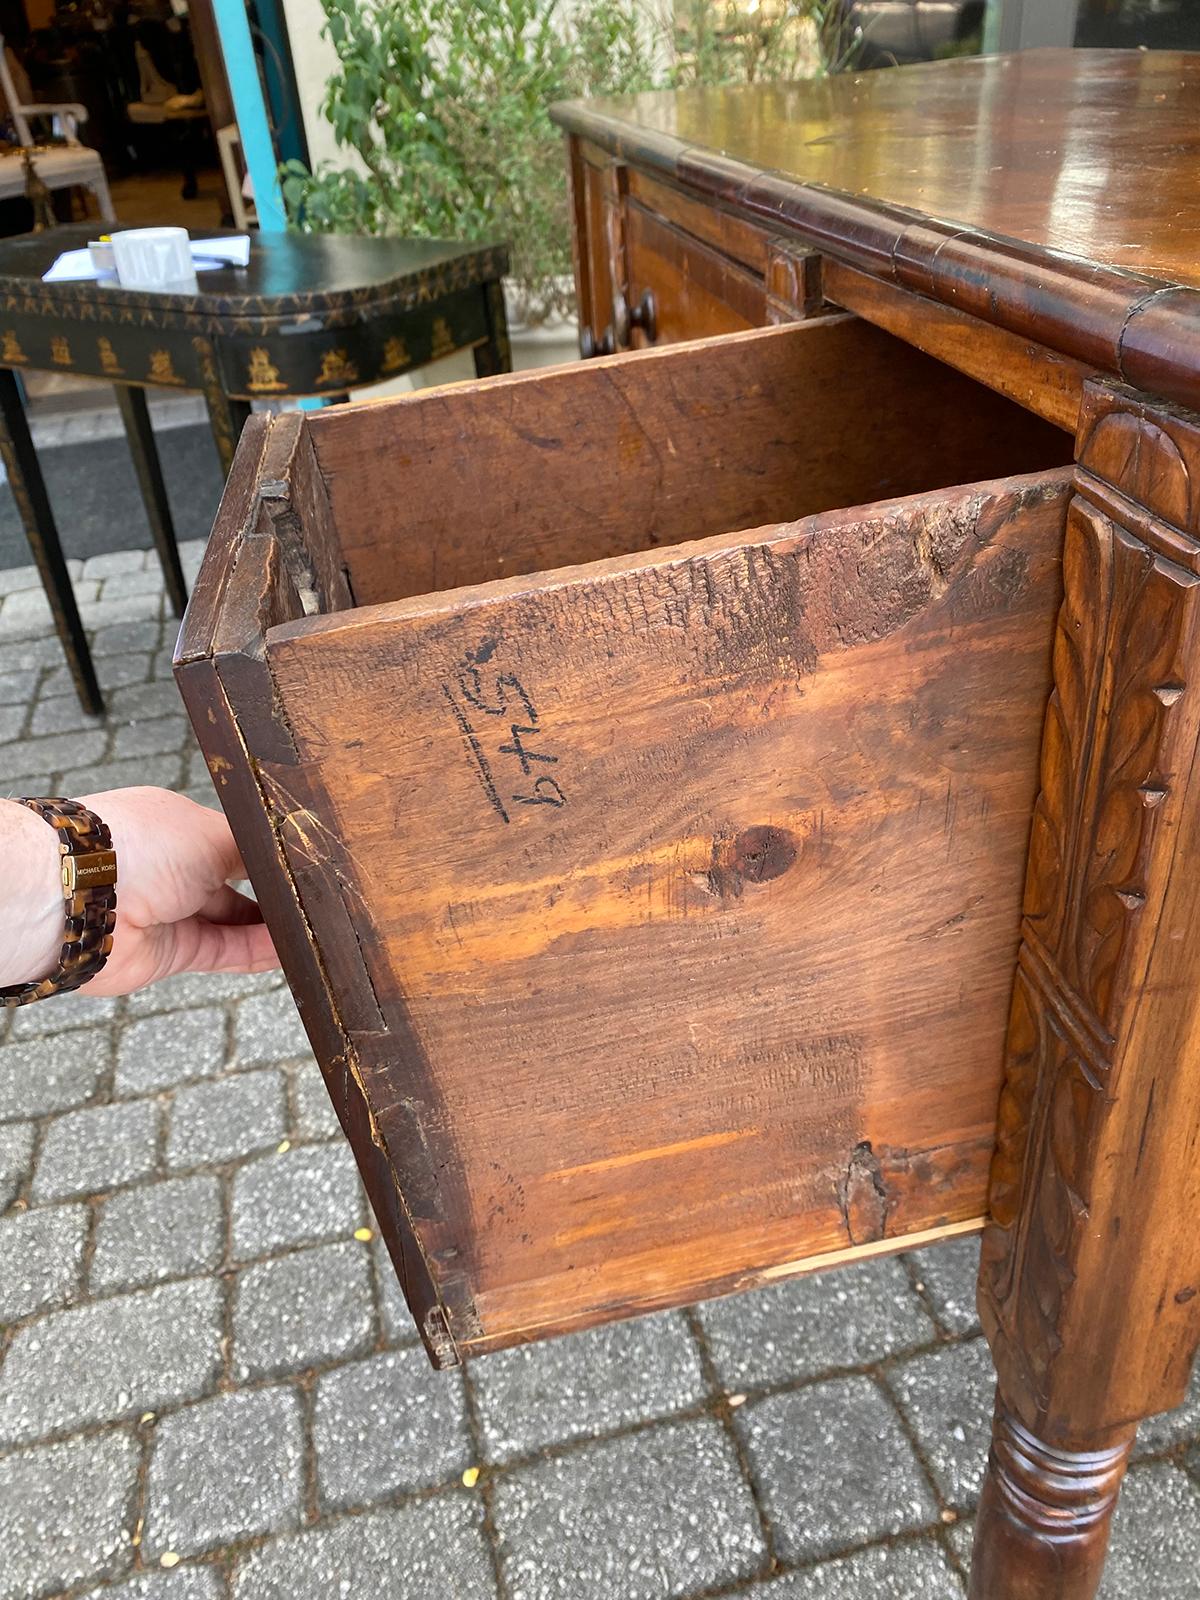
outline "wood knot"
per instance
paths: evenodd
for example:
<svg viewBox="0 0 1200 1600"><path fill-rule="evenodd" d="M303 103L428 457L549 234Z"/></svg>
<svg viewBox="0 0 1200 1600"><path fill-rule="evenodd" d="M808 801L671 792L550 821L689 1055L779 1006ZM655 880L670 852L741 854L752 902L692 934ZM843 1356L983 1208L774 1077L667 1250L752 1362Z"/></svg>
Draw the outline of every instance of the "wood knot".
<svg viewBox="0 0 1200 1600"><path fill-rule="evenodd" d="M788 830L768 825L754 825L743 830L733 837L714 841L712 863L708 871L706 887L718 896L740 896L745 884L761 884L779 877L794 864L800 849L799 841Z"/></svg>

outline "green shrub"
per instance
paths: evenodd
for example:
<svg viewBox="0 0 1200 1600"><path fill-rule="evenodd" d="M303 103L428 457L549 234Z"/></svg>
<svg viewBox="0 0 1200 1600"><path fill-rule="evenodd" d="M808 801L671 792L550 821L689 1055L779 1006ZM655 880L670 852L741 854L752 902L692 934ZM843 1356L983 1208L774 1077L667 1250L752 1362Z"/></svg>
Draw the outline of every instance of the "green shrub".
<svg viewBox="0 0 1200 1600"><path fill-rule="evenodd" d="M547 113L554 100L696 83L741 82L809 74L821 66L816 44L823 5L817 3L714 7L709 0L680 0L668 28L635 0L410 0L324 0L327 32L340 60L321 107L341 147L356 154L365 171L325 164L314 174L295 161L283 167L283 192L293 225L303 230L510 241L513 281L531 322L570 308L570 233L561 137Z"/></svg>

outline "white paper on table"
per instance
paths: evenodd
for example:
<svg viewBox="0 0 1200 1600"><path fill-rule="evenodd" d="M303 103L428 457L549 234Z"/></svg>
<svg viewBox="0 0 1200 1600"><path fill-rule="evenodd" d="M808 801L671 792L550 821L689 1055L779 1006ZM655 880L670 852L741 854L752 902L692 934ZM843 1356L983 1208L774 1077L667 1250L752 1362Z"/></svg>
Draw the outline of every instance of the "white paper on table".
<svg viewBox="0 0 1200 1600"><path fill-rule="evenodd" d="M229 265L244 267L248 265L250 252L250 239L247 235L190 240L193 265L197 272L212 270ZM63 252L43 275L42 282L84 281L116 277L113 272L101 272L93 263L87 247Z"/></svg>

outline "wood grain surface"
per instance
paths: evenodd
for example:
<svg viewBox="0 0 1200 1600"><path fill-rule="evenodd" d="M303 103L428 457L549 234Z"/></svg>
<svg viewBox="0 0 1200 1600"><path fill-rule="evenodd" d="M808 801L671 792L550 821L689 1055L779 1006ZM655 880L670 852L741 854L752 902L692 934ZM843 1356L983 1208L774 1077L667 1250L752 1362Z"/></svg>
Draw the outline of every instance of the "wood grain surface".
<svg viewBox="0 0 1200 1600"><path fill-rule="evenodd" d="M555 109L559 121L596 139L605 126L625 125L630 148L638 132L672 143L700 164L706 151L745 167L901 207L920 214L1183 284L1200 285L1200 215L1193 178L1200 155L1200 56L1166 51L1034 50L1011 55L951 60L894 70L842 74L796 82L697 88L571 103Z"/></svg>
<svg viewBox="0 0 1200 1600"><path fill-rule="evenodd" d="M449 1326L464 1353L735 1287L815 1254L975 1219L983 1205L1051 637L1067 474L1056 472L890 502L563 571L294 622L267 634L277 713L294 747L309 839L335 838L356 933L383 1018L403 1017L403 1036L373 1038L364 1081L378 1114L403 1104L434 1176L421 1201L461 1294Z"/></svg>
<svg viewBox="0 0 1200 1600"><path fill-rule="evenodd" d="M765 229L888 284L895 285L1104 375L1111 375L1193 409L1200 409L1200 212L1192 179L1200 140L1200 54L1048 50L784 84L702 89L564 103L552 109L576 147L609 164L616 192L655 210L654 191L673 193L660 215L677 226L706 206L715 218L697 237L723 236L730 260L745 257L745 229ZM627 271L619 224L606 242L609 271L618 289ZM671 314L687 321L678 301Z"/></svg>
<svg viewBox="0 0 1200 1600"><path fill-rule="evenodd" d="M612 556L897 495L1070 462L1071 437L865 322L842 316L630 354L320 413L310 431L358 603L370 603Z"/></svg>

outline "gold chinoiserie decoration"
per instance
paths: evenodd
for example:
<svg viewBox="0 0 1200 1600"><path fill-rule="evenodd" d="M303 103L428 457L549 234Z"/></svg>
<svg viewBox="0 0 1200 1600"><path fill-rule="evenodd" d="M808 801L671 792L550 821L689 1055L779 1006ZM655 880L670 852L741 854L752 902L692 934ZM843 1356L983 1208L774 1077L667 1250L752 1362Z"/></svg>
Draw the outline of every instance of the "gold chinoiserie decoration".
<svg viewBox="0 0 1200 1600"><path fill-rule="evenodd" d="M52 335L50 341L52 360L54 364L68 366L72 364L72 357L68 339L62 335Z"/></svg>
<svg viewBox="0 0 1200 1600"><path fill-rule="evenodd" d="M11 330L4 330L2 337L2 345L0 345L0 360L7 364L25 363L28 359L21 346L15 333Z"/></svg>
<svg viewBox="0 0 1200 1600"><path fill-rule="evenodd" d="M433 324L431 359L436 360L453 353L457 347L454 337L445 318L436 317Z"/></svg>
<svg viewBox="0 0 1200 1600"><path fill-rule="evenodd" d="M97 341L97 348L99 359L103 372L108 375L117 376L122 375L123 371L110 339L106 337L100 337Z"/></svg>
<svg viewBox="0 0 1200 1600"><path fill-rule="evenodd" d="M174 370L170 352L162 347L151 352L148 376L149 381L157 383L182 385L184 381Z"/></svg>
<svg viewBox="0 0 1200 1600"><path fill-rule="evenodd" d="M250 351L247 367L247 388L249 392L259 394L280 392L286 389L286 384L282 381L279 369L271 360L268 350L259 346Z"/></svg>
<svg viewBox="0 0 1200 1600"><path fill-rule="evenodd" d="M356 365L348 359L346 351L339 347L324 354L316 381L317 387L329 385L345 386L357 382L359 375Z"/></svg>
<svg viewBox="0 0 1200 1600"><path fill-rule="evenodd" d="M387 338L384 347L381 371L385 374L393 373L411 364L411 357L404 339L398 335Z"/></svg>

